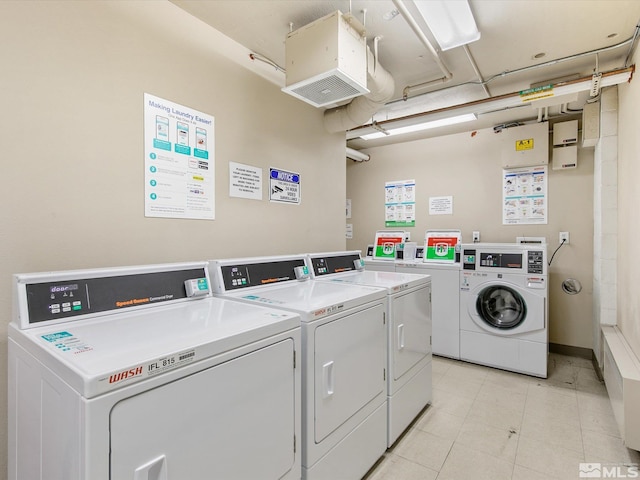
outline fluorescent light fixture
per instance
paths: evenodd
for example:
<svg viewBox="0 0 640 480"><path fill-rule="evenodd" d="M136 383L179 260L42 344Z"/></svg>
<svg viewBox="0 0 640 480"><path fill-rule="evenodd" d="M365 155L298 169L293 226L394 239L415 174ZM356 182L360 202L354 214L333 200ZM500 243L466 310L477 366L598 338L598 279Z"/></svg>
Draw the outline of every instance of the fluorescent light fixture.
<svg viewBox="0 0 640 480"><path fill-rule="evenodd" d="M414 3L443 51L444 51L479 40L480 35L467 0L416 0Z"/></svg>
<svg viewBox="0 0 640 480"><path fill-rule="evenodd" d="M405 126L378 132L361 136L362 139L368 140L387 137L385 136L404 134L438 127L451 125L476 120L477 116L473 113L469 113L452 117Z"/></svg>

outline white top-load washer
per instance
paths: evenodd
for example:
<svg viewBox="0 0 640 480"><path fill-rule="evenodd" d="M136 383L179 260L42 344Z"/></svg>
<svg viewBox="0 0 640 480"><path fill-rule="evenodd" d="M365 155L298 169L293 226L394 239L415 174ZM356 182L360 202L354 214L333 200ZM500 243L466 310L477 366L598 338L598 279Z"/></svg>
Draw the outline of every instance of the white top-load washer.
<svg viewBox="0 0 640 480"><path fill-rule="evenodd" d="M316 253L307 255L308 266L315 281L329 282L339 285L366 285L384 288L387 294L386 311L387 333L387 399L388 415L387 446L391 447L401 434L432 399L431 310L431 281L429 276L403 273L372 271L364 271L364 264L359 251Z"/></svg>
<svg viewBox="0 0 640 480"><path fill-rule="evenodd" d="M298 479L301 475L300 436L301 369L294 364L300 349L300 318L294 313L212 297L206 262L18 275L14 277L14 316L9 328L9 480L63 479L68 480L183 480L270 478Z"/></svg>
<svg viewBox="0 0 640 480"><path fill-rule="evenodd" d="M311 281L304 255L219 260L210 261L210 271L214 293L232 299L253 304L272 306L300 314L302 323L302 474L305 479L360 479L386 450L386 430L387 424L385 367L386 361L385 290L379 288Z"/></svg>
<svg viewBox="0 0 640 480"><path fill-rule="evenodd" d="M462 257L463 269L460 276L460 355L463 360L545 378L547 377L548 346L548 283L546 253L546 245L512 244L477 244L462 244Z"/></svg>
<svg viewBox="0 0 640 480"><path fill-rule="evenodd" d="M431 276L432 284L433 354L456 359L460 359L459 333L460 329L460 315L459 298L460 294L459 279L461 269L460 256L461 234L460 230L427 230L425 236L424 251L422 255L414 260L395 260L395 272L425 274Z"/></svg>

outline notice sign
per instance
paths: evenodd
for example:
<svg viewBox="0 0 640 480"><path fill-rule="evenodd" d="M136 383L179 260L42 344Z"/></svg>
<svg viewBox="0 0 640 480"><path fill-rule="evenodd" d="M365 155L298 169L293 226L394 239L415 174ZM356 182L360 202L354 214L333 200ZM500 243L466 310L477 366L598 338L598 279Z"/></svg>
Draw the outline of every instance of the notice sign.
<svg viewBox="0 0 640 480"><path fill-rule="evenodd" d="M233 162L229 162L229 196L257 200L262 200L262 168L241 164Z"/></svg>
<svg viewBox="0 0 640 480"><path fill-rule="evenodd" d="M301 204L301 180L299 174L274 168L270 168L270 201L275 202L298 204Z"/></svg>
<svg viewBox="0 0 640 480"><path fill-rule="evenodd" d="M429 215L453 215L453 196L441 196L439 197L429 197Z"/></svg>
<svg viewBox="0 0 640 480"><path fill-rule="evenodd" d="M145 188L145 217L154 217L214 220L215 215L214 204L215 197L214 164L214 118L199 111L144 93Z"/></svg>

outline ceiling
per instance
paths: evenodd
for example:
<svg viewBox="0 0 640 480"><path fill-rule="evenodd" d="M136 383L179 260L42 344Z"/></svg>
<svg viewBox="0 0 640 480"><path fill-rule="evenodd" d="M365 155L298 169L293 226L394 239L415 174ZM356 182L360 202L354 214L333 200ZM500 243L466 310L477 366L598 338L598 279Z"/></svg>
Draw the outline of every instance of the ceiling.
<svg viewBox="0 0 640 480"><path fill-rule="evenodd" d="M521 91L537 84L557 83L558 79L590 77L595 71L602 72L623 68L631 48L631 42L599 53L586 55L581 54L624 43L634 36L640 17L640 0L468 0L482 38L466 46L438 53L442 61L453 75L450 80L425 88L409 88L407 101L402 98L406 86L413 86L444 77L442 71L432 56L410 27L391 0L171 0L178 6L247 48L279 66L285 66L285 41L287 34L337 10L349 12L364 24L369 46L373 49L373 37L381 37L378 43L378 63L391 74L395 82L395 94L382 110L386 118L437 110ZM455 127L443 127L416 133L368 141L357 138L349 141L349 147L360 148L488 127L511 122L535 120L539 115L535 107L529 105L485 112L474 122ZM550 120L576 115L589 96L589 91L579 94L577 100L569 102L561 113L560 106L551 105L547 112ZM437 44L419 15L412 0L403 0L403 4L421 26L437 49ZM273 81L285 83L284 73ZM519 71L532 66L546 63L550 65Z"/></svg>

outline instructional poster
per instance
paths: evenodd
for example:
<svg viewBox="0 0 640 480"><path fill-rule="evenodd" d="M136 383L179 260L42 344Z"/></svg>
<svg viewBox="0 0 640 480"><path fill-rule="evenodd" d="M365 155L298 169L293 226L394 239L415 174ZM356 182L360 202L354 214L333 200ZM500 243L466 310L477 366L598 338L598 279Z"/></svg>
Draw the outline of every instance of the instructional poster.
<svg viewBox="0 0 640 480"><path fill-rule="evenodd" d="M415 180L405 180L401 181L385 182L385 227L414 227L416 215L415 212L415 200L416 196L415 191L416 184Z"/></svg>
<svg viewBox="0 0 640 480"><path fill-rule="evenodd" d="M184 106L144 93L145 176L145 216L154 217L214 220L215 213L214 117Z"/></svg>
<svg viewBox="0 0 640 480"><path fill-rule="evenodd" d="M547 224L547 207L548 203L547 194L547 166L540 166L503 170L503 225L530 224Z"/></svg>

